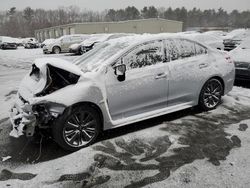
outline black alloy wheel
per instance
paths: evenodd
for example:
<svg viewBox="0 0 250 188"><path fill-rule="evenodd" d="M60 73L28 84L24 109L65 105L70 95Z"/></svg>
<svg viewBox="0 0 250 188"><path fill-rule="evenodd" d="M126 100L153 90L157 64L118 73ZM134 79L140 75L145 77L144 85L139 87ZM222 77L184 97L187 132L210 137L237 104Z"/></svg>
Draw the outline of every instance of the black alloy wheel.
<svg viewBox="0 0 250 188"><path fill-rule="evenodd" d="M224 92L224 89L222 84L221 81L215 78L211 78L213 79L208 80L204 85L201 91L200 95L199 104L202 109L207 111L210 110L214 109L221 103L221 99Z"/></svg>
<svg viewBox="0 0 250 188"><path fill-rule="evenodd" d="M53 135L55 139L56 142L62 147L67 150L71 151L75 151L87 146L93 143L96 139L99 134L101 125L101 120L98 111L93 107L86 105L82 105L84 106L79 106L75 107L72 109L67 109L59 119L57 120L55 125L53 125Z"/></svg>

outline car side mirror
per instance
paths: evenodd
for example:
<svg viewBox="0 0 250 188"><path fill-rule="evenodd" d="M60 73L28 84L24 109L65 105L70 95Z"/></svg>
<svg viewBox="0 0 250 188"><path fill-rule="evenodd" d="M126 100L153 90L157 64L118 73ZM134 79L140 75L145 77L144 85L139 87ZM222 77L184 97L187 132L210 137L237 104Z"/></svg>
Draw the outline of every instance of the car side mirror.
<svg viewBox="0 0 250 188"><path fill-rule="evenodd" d="M115 75L117 75L118 82L119 81L124 81L125 80L126 66L127 65L122 64L120 64L114 67L115 71L115 73L114 71Z"/></svg>

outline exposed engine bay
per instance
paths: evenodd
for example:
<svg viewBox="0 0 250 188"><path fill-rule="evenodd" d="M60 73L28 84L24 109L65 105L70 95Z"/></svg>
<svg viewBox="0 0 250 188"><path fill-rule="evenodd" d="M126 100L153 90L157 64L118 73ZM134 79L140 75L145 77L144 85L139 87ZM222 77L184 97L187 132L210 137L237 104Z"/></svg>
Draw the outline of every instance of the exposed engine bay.
<svg viewBox="0 0 250 188"><path fill-rule="evenodd" d="M35 132L35 129L47 129L59 115L63 113L64 109L67 107L62 104L59 104L51 102L32 104L28 99L23 96L20 90L17 95L17 99L10 113L11 121L13 126L13 130L11 131L10 135L14 137L18 137L24 134L28 137L33 136ZM50 64L45 64L46 68L37 66L37 65L33 63L31 71L27 77L32 80L31 83L38 83L41 81L42 77L46 76L46 82L43 89L38 92L33 94L33 97L42 97L50 94L54 92L70 85L77 83L81 75L78 75L58 67L54 66ZM46 73L45 73L41 70L46 70Z"/></svg>

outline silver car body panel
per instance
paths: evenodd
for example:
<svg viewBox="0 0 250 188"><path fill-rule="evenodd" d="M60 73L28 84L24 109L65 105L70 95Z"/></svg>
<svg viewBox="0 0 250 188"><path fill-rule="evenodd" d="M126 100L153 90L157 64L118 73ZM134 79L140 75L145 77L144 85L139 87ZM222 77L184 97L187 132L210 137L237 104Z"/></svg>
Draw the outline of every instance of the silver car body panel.
<svg viewBox="0 0 250 188"><path fill-rule="evenodd" d="M131 69L126 71L126 80L120 83L115 75L113 66L121 61L121 59L125 54L143 43L151 41L163 41L169 37L161 36L156 37L144 38L126 48L105 61L97 68L89 72L81 71L79 67L65 63L61 64L62 60L54 61L53 65L68 69L76 74L80 75L80 79L76 84L70 85L45 96L39 97L35 97L35 93L23 82L20 87L26 88L26 93L22 91L17 92L31 105L51 103L62 104L67 108L75 104L87 102L93 104L99 108L102 113L103 119L103 129L105 130L121 126L184 109L189 108L198 104L199 96L202 87L206 81L213 77L218 77L222 80L225 87L224 94L227 94L233 87L235 72L234 64L228 61L226 53L207 47L207 54L200 55L179 60L159 63L154 65L144 67L140 69ZM15 105L22 111L24 107L17 102ZM52 62L48 59L46 59L47 63ZM41 59L40 64L44 61Z"/></svg>

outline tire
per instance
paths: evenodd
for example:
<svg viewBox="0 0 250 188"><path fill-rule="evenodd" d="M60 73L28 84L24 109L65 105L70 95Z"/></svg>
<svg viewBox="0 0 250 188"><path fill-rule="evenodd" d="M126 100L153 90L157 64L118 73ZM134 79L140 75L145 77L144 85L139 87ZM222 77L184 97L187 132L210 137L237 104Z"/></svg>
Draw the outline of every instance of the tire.
<svg viewBox="0 0 250 188"><path fill-rule="evenodd" d="M199 100L199 107L203 110L208 111L214 109L221 103L221 99L224 92L223 83L222 85L221 81L215 78L212 78L205 83L200 93Z"/></svg>
<svg viewBox="0 0 250 188"><path fill-rule="evenodd" d="M61 50L60 48L56 46L57 47L53 47L53 52L54 54L58 54L62 51Z"/></svg>
<svg viewBox="0 0 250 188"><path fill-rule="evenodd" d="M85 53L82 47L80 47L79 50L79 55L83 55Z"/></svg>
<svg viewBox="0 0 250 188"><path fill-rule="evenodd" d="M99 114L97 110L93 107L89 105L81 105L72 107L65 110L63 114L57 119L52 128L52 133L55 140L63 149L70 151L76 151L82 148L86 147L90 145L95 141L99 134L101 129L101 119Z"/></svg>

